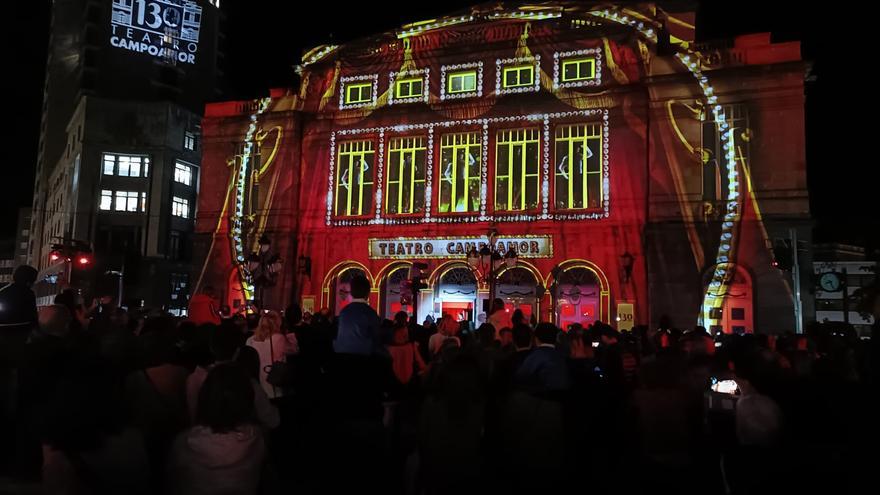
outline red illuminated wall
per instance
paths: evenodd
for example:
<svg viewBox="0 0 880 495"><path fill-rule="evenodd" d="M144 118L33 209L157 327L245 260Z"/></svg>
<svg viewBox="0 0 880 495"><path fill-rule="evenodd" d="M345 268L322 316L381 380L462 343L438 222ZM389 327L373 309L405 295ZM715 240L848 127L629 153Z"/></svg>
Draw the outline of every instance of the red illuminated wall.
<svg viewBox="0 0 880 495"><path fill-rule="evenodd" d="M699 315L703 292L718 249L719 217L702 195L700 92L691 75L670 57L658 57L628 29L600 23L586 28L565 17L545 20L479 20L436 29L402 40L392 34L338 48L305 67L298 95L275 91L262 112L258 102L233 102L209 105L204 124L204 154L197 227L197 249L205 263L201 283L224 288L230 301L243 298L235 244L230 237L230 210L236 202L237 165L252 122L262 138L255 146L262 160L276 152L253 193L248 178L245 252L254 246L257 233L267 233L286 262L279 284L266 295L274 307L313 296L316 309L332 300L332 281L342 267L363 266L377 286L399 260L369 258L368 239L457 237L484 235L492 223L501 235L543 235L552 237L553 257L526 260L546 283L554 269L581 260L597 271L606 291L602 318L614 320L617 302L633 302L638 324L668 313L679 326L693 325ZM737 229L736 263L750 278L749 312L755 326L791 327L791 307L785 275L771 270L767 239L791 226L804 228L808 220L803 152L803 70L795 45L769 45L769 40L750 38L732 51L718 51L717 66L736 69L711 75L721 104L737 104L748 108L748 156L741 161L750 178L748 194L741 198L742 219ZM594 210L599 219L542 219L541 201L528 220L512 220L492 211L495 134L500 129L538 127L543 133L545 121L552 141L556 125L600 121L606 110L609 134L608 215ZM429 219L424 213L400 225L401 218L382 213L378 224L371 209L367 225L338 225L347 219L326 216L332 151L340 141L355 136L383 143L396 136L427 136L433 130L433 200ZM453 222L436 211L440 136L446 132L482 131L485 124L488 138L488 218ZM554 88L554 55L592 49L601 55L601 85L575 88ZM525 55L540 56L540 92L496 95L496 60ZM440 101L440 66L482 62L482 96ZM429 70L429 102L388 104L389 74L412 68ZM378 74L378 103L374 107L339 110L341 78ZM550 215L563 214L553 209L553 147L550 143ZM548 293L542 298L541 319L548 319L553 301ZM626 252L634 257L632 272L627 276L620 257ZM300 257L311 261L310 275L300 272ZM430 261L433 270L452 259ZM747 64L763 64L765 70L757 72Z"/></svg>

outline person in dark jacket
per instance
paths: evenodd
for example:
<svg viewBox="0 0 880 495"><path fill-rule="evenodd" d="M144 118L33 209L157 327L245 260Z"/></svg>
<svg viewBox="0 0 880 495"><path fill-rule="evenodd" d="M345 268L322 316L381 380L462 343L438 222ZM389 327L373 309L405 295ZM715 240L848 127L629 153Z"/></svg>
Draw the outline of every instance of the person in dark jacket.
<svg viewBox="0 0 880 495"><path fill-rule="evenodd" d="M14 270L13 277L13 282L0 289L0 334L4 346L20 339L23 346L28 334L37 321L36 298L31 288L37 279L37 270L29 265L21 265Z"/></svg>
<svg viewBox="0 0 880 495"><path fill-rule="evenodd" d="M334 349L336 353L369 356L374 354L387 356L380 330L381 321L376 312L368 303L368 298L370 290L370 282L363 276L354 276L351 281L351 291L352 301L339 314L338 334L334 343Z"/></svg>
<svg viewBox="0 0 880 495"><path fill-rule="evenodd" d="M516 372L515 379L519 388L531 393L543 393L564 392L570 388L570 379L567 368L565 358L555 347L558 330L552 323L542 323L537 326L534 333L537 345L524 360L522 364Z"/></svg>
<svg viewBox="0 0 880 495"><path fill-rule="evenodd" d="M13 272L13 283L0 288L0 425L14 425L15 412L14 407L18 379L15 371L21 366L26 342L31 331L36 326L37 320L36 299L31 287L37 279L37 270L27 265L21 265ZM11 447L15 442L6 442L0 448L0 466L8 463L7 455L12 455ZM4 438L13 432L4 426L0 431Z"/></svg>

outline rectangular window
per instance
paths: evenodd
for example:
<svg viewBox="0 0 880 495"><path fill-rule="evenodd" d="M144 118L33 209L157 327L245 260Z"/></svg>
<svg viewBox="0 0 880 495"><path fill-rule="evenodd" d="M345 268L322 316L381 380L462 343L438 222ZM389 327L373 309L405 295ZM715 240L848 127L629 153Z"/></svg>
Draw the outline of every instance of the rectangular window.
<svg viewBox="0 0 880 495"><path fill-rule="evenodd" d="M184 218L189 218L189 203L187 199L182 198L174 196L172 204L172 215Z"/></svg>
<svg viewBox="0 0 880 495"><path fill-rule="evenodd" d="M425 138L421 137L392 138L389 144L387 174L388 180L385 201L385 212L391 214L409 214L421 212L424 208L425 198L426 158Z"/></svg>
<svg viewBox="0 0 880 495"><path fill-rule="evenodd" d="M179 260L181 257L181 237L180 232L172 230L169 237L169 244L168 255L169 259L174 260Z"/></svg>
<svg viewBox="0 0 880 495"><path fill-rule="evenodd" d="M722 136L711 109L706 109L703 114L702 133L702 146L699 153L702 163L702 197L705 202L721 201L725 199L729 182L726 164L726 152L723 148ZM734 130L731 134L735 161L740 169L748 165L749 153L748 139L749 127L747 108L742 103L722 106L728 127L725 133Z"/></svg>
<svg viewBox="0 0 880 495"><path fill-rule="evenodd" d="M114 155L105 154L103 158L103 175L115 175L115 160L116 156Z"/></svg>
<svg viewBox="0 0 880 495"><path fill-rule="evenodd" d="M367 82L365 83L356 83L345 85L346 94L345 92L345 104L353 104L370 102L372 98L372 82Z"/></svg>
<svg viewBox="0 0 880 495"><path fill-rule="evenodd" d="M144 211L145 207L145 193L139 193L135 191L115 191L114 195L115 199L114 206L114 211L125 212L133 212Z"/></svg>
<svg viewBox="0 0 880 495"><path fill-rule="evenodd" d="M396 98L400 99L417 98L421 97L423 94L423 87L424 79L420 77L416 78L409 78L396 81Z"/></svg>
<svg viewBox="0 0 880 495"><path fill-rule="evenodd" d="M184 139L184 149L192 151L196 150L196 138L194 133L189 132L185 132Z"/></svg>
<svg viewBox="0 0 880 495"><path fill-rule="evenodd" d="M108 211L112 209L113 195L111 190L102 190L101 195L101 199L99 208L101 210Z"/></svg>
<svg viewBox="0 0 880 495"><path fill-rule="evenodd" d="M731 320L745 320L745 309L743 308L738 308L734 307L736 308L731 308Z"/></svg>
<svg viewBox="0 0 880 495"><path fill-rule="evenodd" d="M562 64L562 82L570 82L594 79L596 75L595 72L595 58L579 58L577 59L564 60Z"/></svg>
<svg viewBox="0 0 880 495"><path fill-rule="evenodd" d="M480 203L481 169L481 142L478 132L451 134L442 135L441 144L439 179L440 184L438 205L440 213L458 213L479 211Z"/></svg>
<svg viewBox="0 0 880 495"><path fill-rule="evenodd" d="M470 71L455 72L448 74L447 86L449 94L464 93L476 91L477 77L477 73L474 69Z"/></svg>
<svg viewBox="0 0 880 495"><path fill-rule="evenodd" d="M528 86L534 85L534 65L520 65L522 66L506 67L503 70L503 88L509 88Z"/></svg>
<svg viewBox="0 0 880 495"><path fill-rule="evenodd" d="M175 164L175 169L174 178L175 182L181 183L187 185L187 186L191 185L192 179L192 167L181 162L177 161Z"/></svg>
<svg viewBox="0 0 880 495"><path fill-rule="evenodd" d="M336 189L334 211L337 216L360 216L369 214L373 196L373 175L375 150L373 141L352 141L340 143L339 148L336 175Z"/></svg>
<svg viewBox="0 0 880 495"><path fill-rule="evenodd" d="M602 207L604 196L602 170L603 157L602 138L602 125L597 123L560 126L555 129L555 161L554 165L555 187L555 203L557 209L590 209Z"/></svg>
<svg viewBox="0 0 880 495"><path fill-rule="evenodd" d="M539 130L535 128L499 131L497 135L495 163L495 209L501 211L517 211L533 209L538 206L539 176Z"/></svg>
<svg viewBox="0 0 880 495"><path fill-rule="evenodd" d="M103 175L115 175L125 177L145 177L148 175L149 161L149 157L137 155L122 155L105 153L103 156Z"/></svg>

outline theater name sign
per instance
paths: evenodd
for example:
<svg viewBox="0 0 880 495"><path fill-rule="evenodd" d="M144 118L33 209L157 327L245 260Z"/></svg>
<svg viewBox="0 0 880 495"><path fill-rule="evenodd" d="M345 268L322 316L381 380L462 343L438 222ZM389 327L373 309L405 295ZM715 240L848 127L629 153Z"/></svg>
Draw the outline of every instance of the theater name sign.
<svg viewBox="0 0 880 495"><path fill-rule="evenodd" d="M478 251L489 242L486 237L452 237L430 238L407 238L369 239L369 258L374 259L414 259L437 258L454 258L463 257L473 248ZM553 256L552 241L551 236L500 236L495 239L498 252L505 253L511 248L516 252L518 257L529 258L548 258Z"/></svg>

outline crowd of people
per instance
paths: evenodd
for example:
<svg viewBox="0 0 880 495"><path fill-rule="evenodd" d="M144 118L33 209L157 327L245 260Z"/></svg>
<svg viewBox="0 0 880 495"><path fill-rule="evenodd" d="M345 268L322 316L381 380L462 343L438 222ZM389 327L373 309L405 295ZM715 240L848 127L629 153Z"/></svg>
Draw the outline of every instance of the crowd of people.
<svg viewBox="0 0 880 495"><path fill-rule="evenodd" d="M2 416L1 475L34 484L49 494L124 493L248 494L360 492L390 494L493 493L559 493L573 489L593 493L731 493L862 492L870 479L877 417L874 403L876 339L861 340L845 328L814 327L805 335L711 335L702 328L676 330L667 320L621 333L603 323L561 329L548 322L529 322L518 310L510 314L497 299L485 322L472 330L448 315L418 323L403 312L383 321L369 304L370 282L361 276L351 280L351 302L335 317L327 310L304 316L297 306L223 318L209 293L194 296L189 318L125 311L108 295L87 306L74 290L59 294L52 305L37 310L30 288L37 274L31 267L19 267L14 283L0 291Z"/></svg>

